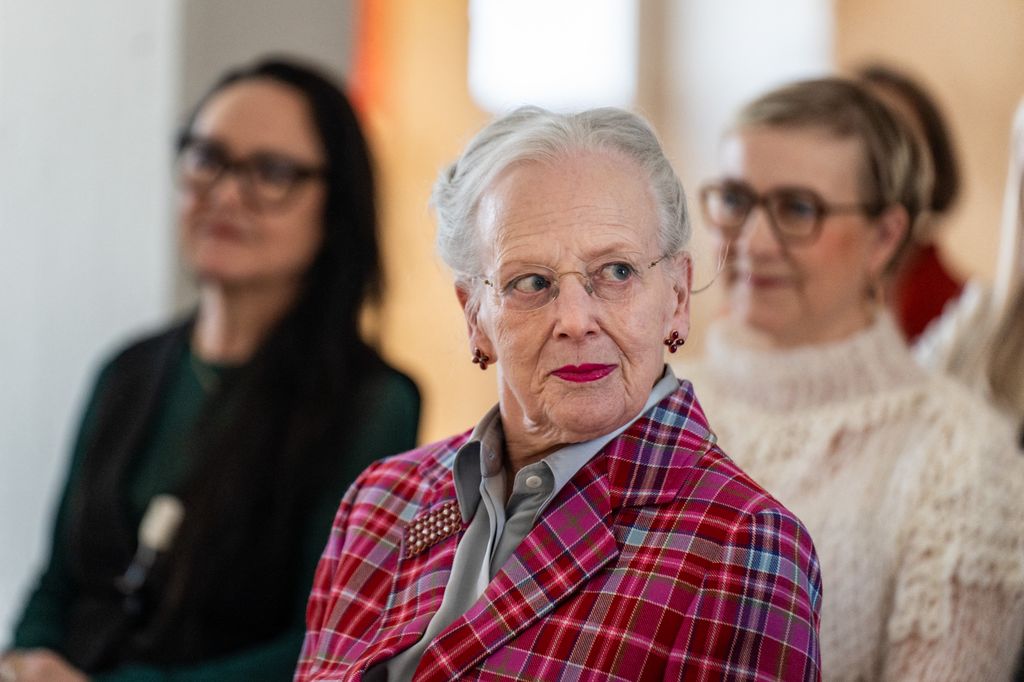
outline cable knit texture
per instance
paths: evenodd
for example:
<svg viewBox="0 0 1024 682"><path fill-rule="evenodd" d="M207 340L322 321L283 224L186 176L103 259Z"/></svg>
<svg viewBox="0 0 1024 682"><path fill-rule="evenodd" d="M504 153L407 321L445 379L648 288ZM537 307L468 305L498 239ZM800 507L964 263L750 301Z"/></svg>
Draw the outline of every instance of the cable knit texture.
<svg viewBox="0 0 1024 682"><path fill-rule="evenodd" d="M772 349L764 337L729 320L718 321L709 331L706 357L701 363L676 367L678 374L692 381L724 450L761 484L798 515L810 529L821 561L824 591L821 625L822 664L826 680L998 680L1009 678L1024 625L1024 464L1016 453L1007 423L956 383L918 369L889 315L879 315L871 327L839 343L786 350Z"/></svg>

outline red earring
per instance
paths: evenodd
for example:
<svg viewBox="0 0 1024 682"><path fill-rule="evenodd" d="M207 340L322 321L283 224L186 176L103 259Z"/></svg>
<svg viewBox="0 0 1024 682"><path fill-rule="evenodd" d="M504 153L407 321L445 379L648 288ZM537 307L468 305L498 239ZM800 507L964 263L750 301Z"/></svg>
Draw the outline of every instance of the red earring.
<svg viewBox="0 0 1024 682"><path fill-rule="evenodd" d="M675 353L677 349L685 344L685 338L680 338L679 331L673 330L668 338L664 339L663 343L667 346L670 353Z"/></svg>
<svg viewBox="0 0 1024 682"><path fill-rule="evenodd" d="M472 361L474 364L478 364L481 370L486 370L491 360L490 356L476 347L474 347Z"/></svg>

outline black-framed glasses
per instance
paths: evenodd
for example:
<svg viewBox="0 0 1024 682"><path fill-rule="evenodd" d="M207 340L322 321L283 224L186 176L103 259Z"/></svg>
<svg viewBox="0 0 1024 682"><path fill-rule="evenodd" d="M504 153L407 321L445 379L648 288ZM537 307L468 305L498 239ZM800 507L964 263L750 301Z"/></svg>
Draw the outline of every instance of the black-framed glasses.
<svg viewBox="0 0 1024 682"><path fill-rule="evenodd" d="M299 187L307 182L325 176L325 169L300 162L281 154L270 152L259 152L240 159L232 159L224 145L213 140L196 137L186 137L180 145L177 162L177 174L182 185L201 196L207 193L227 174L232 173L238 178L243 198L249 207L255 210L279 210L287 206Z"/></svg>
<svg viewBox="0 0 1024 682"><path fill-rule="evenodd" d="M561 278L570 275L577 276L588 294L606 301L615 302L631 299L642 288L645 274L670 255L666 254L652 260L636 253L606 255L588 262L582 271L557 272L545 266L533 264L514 264L500 269L495 275L482 278L483 283L493 290L500 305L511 310L528 311L539 309L554 300L559 295Z"/></svg>
<svg viewBox="0 0 1024 682"><path fill-rule="evenodd" d="M849 213L862 213L869 216L877 215L882 207L877 203L861 203L841 204L827 203L813 190L800 187L782 187L760 194L744 182L728 180L708 184L701 188L700 197L702 208L706 222L729 240L738 238L742 233L752 211L758 206L763 206L766 211L775 236L784 244L805 244L814 242L819 236L823 221L830 215Z"/></svg>

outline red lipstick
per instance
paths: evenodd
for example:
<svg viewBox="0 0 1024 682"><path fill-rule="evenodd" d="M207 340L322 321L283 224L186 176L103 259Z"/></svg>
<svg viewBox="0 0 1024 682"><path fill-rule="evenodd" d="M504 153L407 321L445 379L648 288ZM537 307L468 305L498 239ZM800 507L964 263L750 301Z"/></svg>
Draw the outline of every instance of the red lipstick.
<svg viewBox="0 0 1024 682"><path fill-rule="evenodd" d="M610 374L618 366L613 364L595 364L588 363L579 365L567 365L552 371L552 374L564 380L576 383L583 383L596 381Z"/></svg>

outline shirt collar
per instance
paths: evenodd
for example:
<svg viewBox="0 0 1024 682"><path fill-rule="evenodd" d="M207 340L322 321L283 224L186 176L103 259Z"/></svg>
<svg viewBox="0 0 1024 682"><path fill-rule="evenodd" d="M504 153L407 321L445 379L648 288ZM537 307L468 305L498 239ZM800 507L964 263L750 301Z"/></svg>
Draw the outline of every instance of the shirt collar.
<svg viewBox="0 0 1024 682"><path fill-rule="evenodd" d="M504 452L504 435L500 415L499 405L494 405L484 416L472 431L468 440L456 453L453 473L457 499L464 522L469 523L480 499L480 481L484 475L492 476L501 471Z"/></svg>
<svg viewBox="0 0 1024 682"><path fill-rule="evenodd" d="M499 405L494 405L484 416L471 433L469 439L456 454L453 473L457 499L463 519L466 523L470 521L480 501L480 484L482 477L495 475L503 469L504 438ZM607 444L626 430L639 418L677 389L679 382L670 366L665 365L662 376L652 389L643 407L637 415L614 431L591 440L568 445L547 456L543 461L547 463L554 476L554 493L558 492L577 472Z"/></svg>

